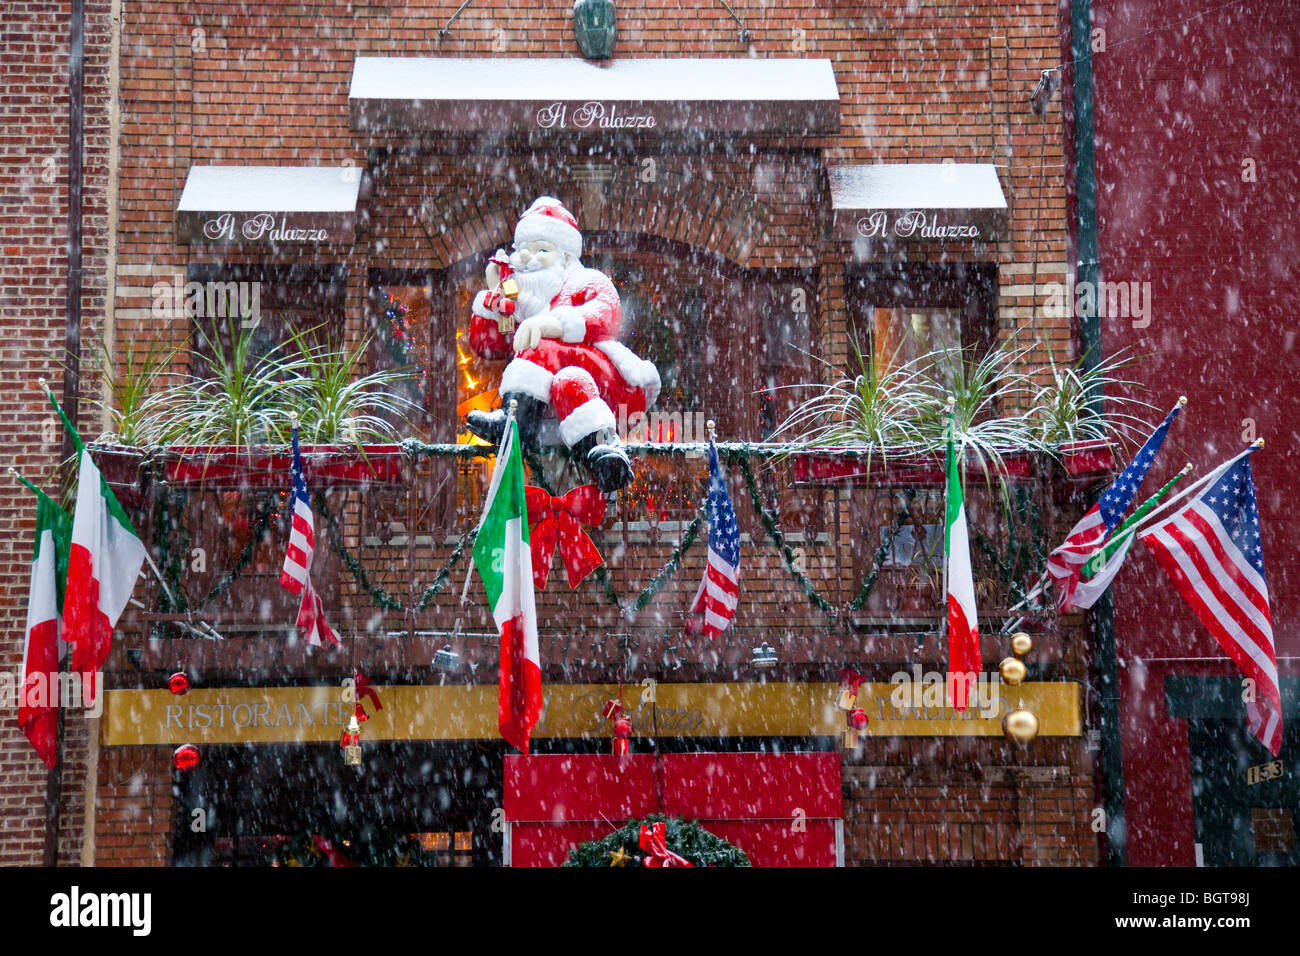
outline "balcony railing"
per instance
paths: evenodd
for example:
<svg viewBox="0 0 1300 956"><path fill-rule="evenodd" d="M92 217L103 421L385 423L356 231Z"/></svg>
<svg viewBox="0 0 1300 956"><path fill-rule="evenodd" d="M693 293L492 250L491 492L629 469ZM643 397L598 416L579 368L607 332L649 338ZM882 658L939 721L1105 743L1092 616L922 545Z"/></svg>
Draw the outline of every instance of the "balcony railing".
<svg viewBox="0 0 1300 956"><path fill-rule="evenodd" d="M777 648L782 668L823 668L827 661L898 661L943 655L943 461L893 456L864 469L861 453L838 448L811 452L770 445L724 444L719 446L742 534L741 597L734 625L716 642L695 634L687 613L704 571L707 549L704 497L708 467L701 445L633 445L637 482L609 500L604 523L587 529L605 564L571 591L558 556L537 602L544 669L577 680L671 672L678 677L748 671L753 648L765 642ZM490 448L410 444L305 450L308 484L314 493L318 536L313 575L331 622L351 650L348 667L378 657L398 668L428 668L434 650L449 644L460 661L459 681L495 679L496 633L476 574L465 591L472 541L493 464ZM137 657L164 660L182 641L212 645L194 650L220 670L273 670L286 653L299 656L294 629L298 600L277 585L288 533L288 450L261 453L233 450L169 451L152 455L97 449L104 471L129 506L167 581L142 587L121 626ZM1048 518L1062 495L1110 467L1107 448L1067 449L1066 466L1038 456L1014 453L1001 477L969 470L966 497L982 631L992 636L1038 576L1060 530ZM587 480L581 473L533 460L529 482L548 474L560 493Z"/></svg>

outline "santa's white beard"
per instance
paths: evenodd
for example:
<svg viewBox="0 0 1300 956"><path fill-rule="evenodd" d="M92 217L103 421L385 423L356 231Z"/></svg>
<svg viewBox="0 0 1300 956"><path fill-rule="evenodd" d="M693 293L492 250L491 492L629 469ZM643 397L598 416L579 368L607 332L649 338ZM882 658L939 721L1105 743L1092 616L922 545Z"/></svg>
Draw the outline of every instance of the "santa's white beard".
<svg viewBox="0 0 1300 956"><path fill-rule="evenodd" d="M527 319L548 310L563 284L568 269L563 262L557 262L549 268L526 271L515 271L512 276L518 285L519 294L516 300L516 318Z"/></svg>

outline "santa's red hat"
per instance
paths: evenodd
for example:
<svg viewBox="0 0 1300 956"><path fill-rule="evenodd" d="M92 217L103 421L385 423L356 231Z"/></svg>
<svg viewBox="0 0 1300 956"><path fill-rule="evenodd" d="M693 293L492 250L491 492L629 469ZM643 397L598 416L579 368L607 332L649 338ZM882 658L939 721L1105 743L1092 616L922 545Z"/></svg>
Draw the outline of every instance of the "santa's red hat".
<svg viewBox="0 0 1300 956"><path fill-rule="evenodd" d="M517 246L526 242L545 241L551 242L560 250L577 258L581 256L582 238L575 218L557 198L542 195L521 215L515 230L514 241Z"/></svg>

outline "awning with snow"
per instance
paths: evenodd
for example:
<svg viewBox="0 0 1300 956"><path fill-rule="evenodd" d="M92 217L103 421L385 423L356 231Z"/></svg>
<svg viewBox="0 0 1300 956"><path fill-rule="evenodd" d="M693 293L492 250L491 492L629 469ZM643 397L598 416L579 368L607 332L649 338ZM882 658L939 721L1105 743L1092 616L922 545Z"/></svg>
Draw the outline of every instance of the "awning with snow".
<svg viewBox="0 0 1300 956"><path fill-rule="evenodd" d="M889 164L834 166L828 170L836 235L842 239L886 242L913 241L939 242L970 241L986 242L1000 239L1006 227L1007 204L993 164L944 163L940 164Z"/></svg>
<svg viewBox="0 0 1300 956"><path fill-rule="evenodd" d="M416 134L428 131L508 134L551 133L651 136L697 131L761 134L818 134L839 130L839 94L830 60L797 58L623 59L598 63L570 58L441 58L359 57L355 60L349 98L353 130Z"/></svg>
<svg viewBox="0 0 1300 956"><path fill-rule="evenodd" d="M280 245L349 244L355 240L357 203L361 179L360 168L342 166L199 166L190 167L177 210L177 233L178 241L268 247Z"/></svg>

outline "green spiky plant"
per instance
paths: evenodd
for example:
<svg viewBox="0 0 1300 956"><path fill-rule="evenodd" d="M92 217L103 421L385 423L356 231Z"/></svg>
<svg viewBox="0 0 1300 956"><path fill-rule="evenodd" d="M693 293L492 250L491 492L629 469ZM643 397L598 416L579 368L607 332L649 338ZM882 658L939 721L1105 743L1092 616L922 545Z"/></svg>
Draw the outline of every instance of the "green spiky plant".
<svg viewBox="0 0 1300 956"><path fill-rule="evenodd" d="M917 423L928 451L939 453L945 450L948 437L950 397L952 412L952 435L957 456L977 461L988 477L1005 473L1004 456L1010 450L1042 450L1042 444L1035 439L1026 417L1014 409L1031 396L1031 377L1020 369L1020 364L1032 347L1016 345L1014 337L997 343L977 359L971 349L937 352L927 356L926 390L930 398Z"/></svg>
<svg viewBox="0 0 1300 956"><path fill-rule="evenodd" d="M207 347L210 376L175 387L175 397L167 406L168 417L160 430L162 443L176 445L227 445L241 447L260 442L284 442L288 440L289 414L294 408L292 382L304 374L303 361L277 345L261 356L254 355L254 330L235 316L227 320L230 346L223 349L216 325L210 333L196 326L196 334Z"/></svg>
<svg viewBox="0 0 1300 956"><path fill-rule="evenodd" d="M1156 409L1154 405L1142 400L1115 394L1118 390L1143 388L1141 384L1133 380L1118 377L1117 373L1137 360L1137 356L1124 350L1088 368L1084 356L1072 364L1059 366L1049 346L1048 353L1050 380L1035 389L1030 421L1038 440L1053 450L1068 442L1107 439L1116 434L1129 440L1144 440L1152 426L1132 411L1139 409ZM1103 417L1094 398L1104 393L1109 410Z"/></svg>
<svg viewBox="0 0 1300 956"><path fill-rule="evenodd" d="M862 449L864 467L869 473L872 457L878 453L884 461L890 452L921 445L924 436L917 424L932 402L917 360L899 364L896 353L887 361L882 361L870 347L865 348L855 335L849 342L849 362L847 371L830 384L804 383L782 387L814 393L798 404L774 432L776 436L786 435L792 444L806 446L845 446ZM837 371L828 361L818 359L826 368Z"/></svg>
<svg viewBox="0 0 1300 956"><path fill-rule="evenodd" d="M172 374L169 370L179 348L166 349L158 340L151 340L146 350L138 351L129 340L122 345L121 352L124 371L119 371L107 342L101 339L98 349L99 368L105 383L110 401L93 400L92 404L107 414L111 427L96 439L101 442L133 447L141 447L157 443L161 424L168 416L168 406L174 398L173 390L163 385L164 380Z"/></svg>
<svg viewBox="0 0 1300 956"><path fill-rule="evenodd" d="M305 442L324 444L355 444L358 448L367 440L391 441L398 437L397 422L408 422L408 415L420 407L398 392L396 387L412 380L410 367L374 370L361 375L361 367L371 339L367 338L351 349L337 348L328 343L312 344L309 332L292 332L299 377L287 385L291 404L299 419L300 438Z"/></svg>

